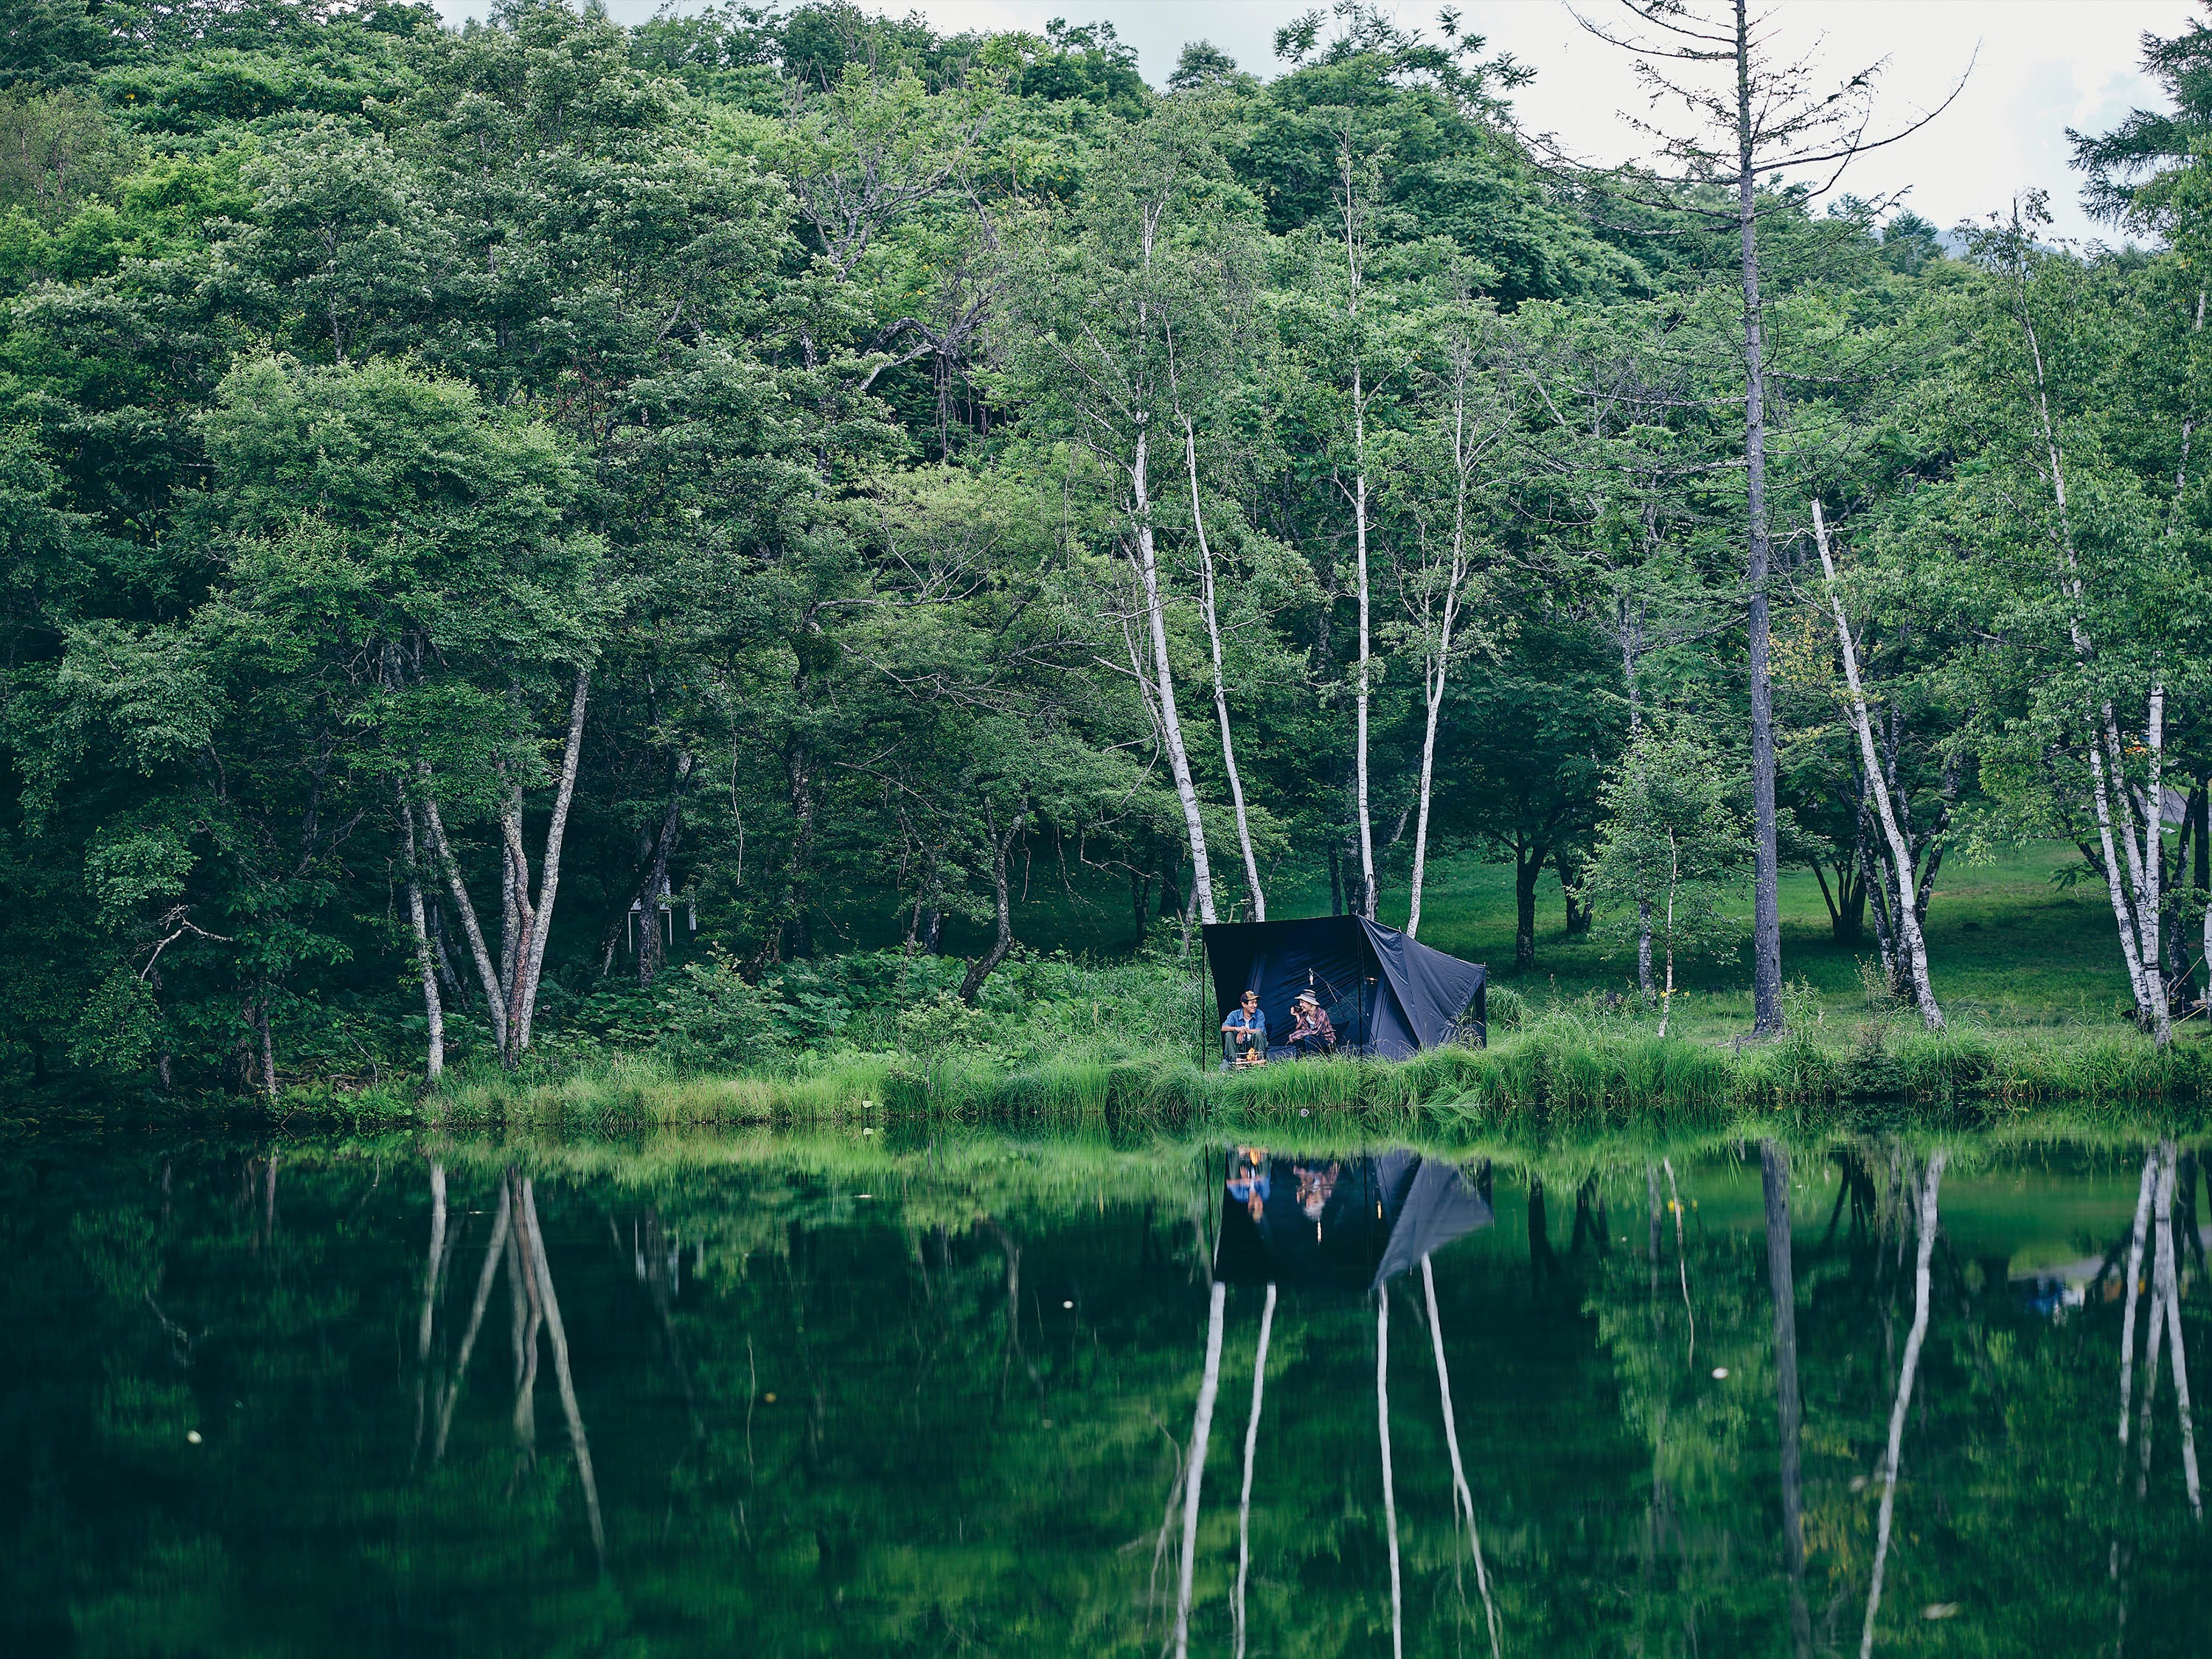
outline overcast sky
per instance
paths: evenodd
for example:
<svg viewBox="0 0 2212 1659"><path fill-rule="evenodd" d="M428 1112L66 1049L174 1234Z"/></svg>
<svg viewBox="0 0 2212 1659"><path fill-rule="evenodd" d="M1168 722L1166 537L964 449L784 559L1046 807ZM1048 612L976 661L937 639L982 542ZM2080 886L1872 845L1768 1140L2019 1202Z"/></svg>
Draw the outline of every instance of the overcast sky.
<svg viewBox="0 0 2212 1659"><path fill-rule="evenodd" d="M2078 178L2068 168L2064 128L2101 131L2134 106L2157 102L2155 88L2136 70L2142 33L2174 34L2197 8L2188 0L1781 0L1773 15L1784 40L1816 48L1838 80L1887 58L1879 109L1893 129L1939 102L1954 81L1973 65L1959 100L1918 135L1860 161L1842 187L1871 198L1904 190L1905 204L1943 227L2002 208L2022 187L2048 189L2061 236L2098 234L2077 207ZM1554 133L1570 151L1599 161L1626 160L1642 148L1616 112L1642 106L1624 54L1583 33L1562 0L1462 0L1463 26L1538 70L1535 81L1515 96L1517 116L1531 130ZM1273 75L1273 32L1322 0L861 0L873 10L921 11L942 32L1020 27L1040 32L1050 18L1111 21L1155 87L1165 81L1185 41L1207 38L1257 75ZM617 21L633 23L652 15L659 0L607 0ZM1390 7L1403 27L1433 28L1436 3ZM443 0L448 21L484 12L483 0ZM1584 15L1623 16L1616 0L1584 0Z"/></svg>

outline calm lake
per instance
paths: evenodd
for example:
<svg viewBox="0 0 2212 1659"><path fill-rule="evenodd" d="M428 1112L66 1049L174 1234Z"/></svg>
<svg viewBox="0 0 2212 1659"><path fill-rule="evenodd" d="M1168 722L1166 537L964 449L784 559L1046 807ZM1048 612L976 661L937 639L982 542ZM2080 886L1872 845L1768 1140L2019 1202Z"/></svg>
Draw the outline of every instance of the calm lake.
<svg viewBox="0 0 2212 1659"><path fill-rule="evenodd" d="M1384 1655L2203 1654L2212 1592L2191 1412L2211 1410L2201 1149L2144 1139L1845 1139L1482 1155L1316 1134L1278 1145L854 1127L835 1132L316 1138L257 1131L68 1133L9 1143L0 1218L0 1651L13 1655Z"/></svg>

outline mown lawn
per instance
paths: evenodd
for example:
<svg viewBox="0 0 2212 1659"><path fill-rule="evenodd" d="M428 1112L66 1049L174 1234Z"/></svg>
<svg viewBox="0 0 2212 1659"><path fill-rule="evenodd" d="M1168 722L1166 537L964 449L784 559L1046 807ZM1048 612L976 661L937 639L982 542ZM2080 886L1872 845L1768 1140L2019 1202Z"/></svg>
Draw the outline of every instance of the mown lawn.
<svg viewBox="0 0 2212 1659"><path fill-rule="evenodd" d="M2057 885L2053 873L2080 860L2072 848L2051 845L2016 852L1988 865L1946 864L1930 903L1928 930L1935 988L1948 1012L1972 1023L2025 1027L2109 1020L2124 1013L2128 1000L2114 921L2101 885ZM1517 975L1512 966L1515 917L1510 868L1457 858L1436 869L1425 896L1424 942L1492 967L1496 979L1537 999L1628 991L1634 981L1633 949L1589 933L1567 937L1559 883L1547 871L1539 889L1534 967ZM1785 871L1780 890L1784 977L1809 985L1829 1018L1858 1013L1866 1004L1861 967L1876 956L1871 926L1859 945L1836 943L1819 888L1809 873ZM1678 969L1680 1014L1696 1034L1747 1028L1751 1016L1748 947L1727 963L1705 960ZM1385 891L1381 919L1402 926L1407 897L1402 884ZM1294 915L1328 907L1326 890L1291 893ZM1748 926L1748 887L1739 907Z"/></svg>
<svg viewBox="0 0 2212 1659"><path fill-rule="evenodd" d="M2128 1002L2114 923L2103 888L2093 880L2062 886L2053 876L2080 860L2072 848L2050 844L2012 852L1988 864L1946 863L1929 907L1929 933L1936 990L1948 1012L1968 1024L2026 1028L2107 1023L2124 1017ZM1592 933L1567 936L1559 883L1548 870L1539 884L1534 967L1517 973L1513 965L1514 909L1510 867L1457 855L1433 866L1425 902L1424 942L1492 967L1494 979L1538 1003L1630 992L1634 980L1633 949ZM1834 940L1819 887L1808 872L1784 871L1781 891L1784 980L1808 988L1826 1019L1856 1018L1867 1006L1863 967L1876 955L1870 926L1863 941L1848 946ZM1040 864L1014 916L1017 938L1035 948L1113 957L1127 954L1134 941L1125 886L1081 871L1067 884ZM1748 945L1727 961L1700 960L1678 965L1677 1017L1686 1034L1713 1038L1748 1030L1751 1018ZM1330 901L1325 875L1316 871L1302 880L1285 874L1270 889L1270 913L1279 917L1327 914ZM1382 920L1402 926L1407 900L1401 872L1386 883ZM965 921L949 929L948 946L957 953L981 947L983 930ZM1172 919L1153 924L1154 941L1176 938ZM1747 882L1735 905L1747 929L1751 896Z"/></svg>

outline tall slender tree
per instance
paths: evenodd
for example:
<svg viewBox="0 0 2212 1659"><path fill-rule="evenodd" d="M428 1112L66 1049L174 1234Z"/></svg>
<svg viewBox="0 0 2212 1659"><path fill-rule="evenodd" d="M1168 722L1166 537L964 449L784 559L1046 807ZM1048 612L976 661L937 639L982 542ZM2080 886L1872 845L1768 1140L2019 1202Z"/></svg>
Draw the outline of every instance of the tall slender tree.
<svg viewBox="0 0 2212 1659"><path fill-rule="evenodd" d="M1832 83L1820 81L1809 58L1789 56L1777 39L1773 19L1755 15L1746 0L1619 0L1636 22L1620 28L1577 15L1585 29L1636 56L1635 73L1652 104L1680 103L1696 124L1687 131L1667 132L1646 118L1630 118L1657 147L1650 164L1612 180L1614 194L1651 209L1732 232L1741 307L1746 628L1754 842L1753 954L1755 1031L1770 1036L1783 1027L1778 900L1779 859L1770 590L1774 551L1770 523L1767 301L1764 294L1760 222L1779 206L1760 186L1792 173L1812 173L1821 189L1831 187L1856 156L1917 131L1951 101L1885 136L1869 136L1878 63Z"/></svg>

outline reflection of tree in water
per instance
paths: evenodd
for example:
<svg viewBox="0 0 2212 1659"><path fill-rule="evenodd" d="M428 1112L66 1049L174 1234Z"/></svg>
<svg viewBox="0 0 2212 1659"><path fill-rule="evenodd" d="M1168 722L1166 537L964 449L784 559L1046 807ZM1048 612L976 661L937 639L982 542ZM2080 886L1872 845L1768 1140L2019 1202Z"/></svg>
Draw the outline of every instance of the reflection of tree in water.
<svg viewBox="0 0 2212 1659"><path fill-rule="evenodd" d="M599 1650L644 1639L667 1653L848 1651L1158 1653L1180 1604L1185 1461L1205 1360L1213 1240L1174 1160L1000 1144L949 1170L947 1147L859 1175L829 1152L742 1163L560 1147L441 1146L447 1215L439 1237L429 1158L374 1144L168 1150L162 1153L52 1164L15 1205L2 1297L21 1349L9 1466L42 1468L1 1577L15 1621L89 1647L237 1650L248 1627L313 1652ZM1679 1210L1656 1154L1495 1169L1496 1231L1451 1246L1389 1291L1388 1402L1407 1653L1487 1651L1544 1654L1771 1652L1793 1645L1777 1261L1762 1225L1765 1158L1697 1158L1673 1150ZM1978 1174L2093 1158L1951 1145L1933 1233L1917 1224L1932 1150L1895 1138L1790 1150L1778 1171L1799 1230L1787 1266L1801 1406L1802 1583L1815 1652L1845 1650L1862 1637L1924 1237L1928 1315L1902 1427L1875 1650L1936 1638L1994 1652L2194 1653L2206 1571L2189 1510L2175 1358L2204 1352L2192 1158L2153 1150L2123 1451L2117 1382L2136 1163L2078 1249L2118 1255L2086 1307L2032 1307L1951 1236L2005 1187ZM1193 1653L1375 1653L1389 1643L1388 1527L1378 1456L1373 1299L1282 1290L1227 1286L1211 1455L1196 1507L1188 1632ZM1168 1510L1171 1555L1148 1603L1153 1547ZM606 1543L604 1582L591 1543L594 1498Z"/></svg>

